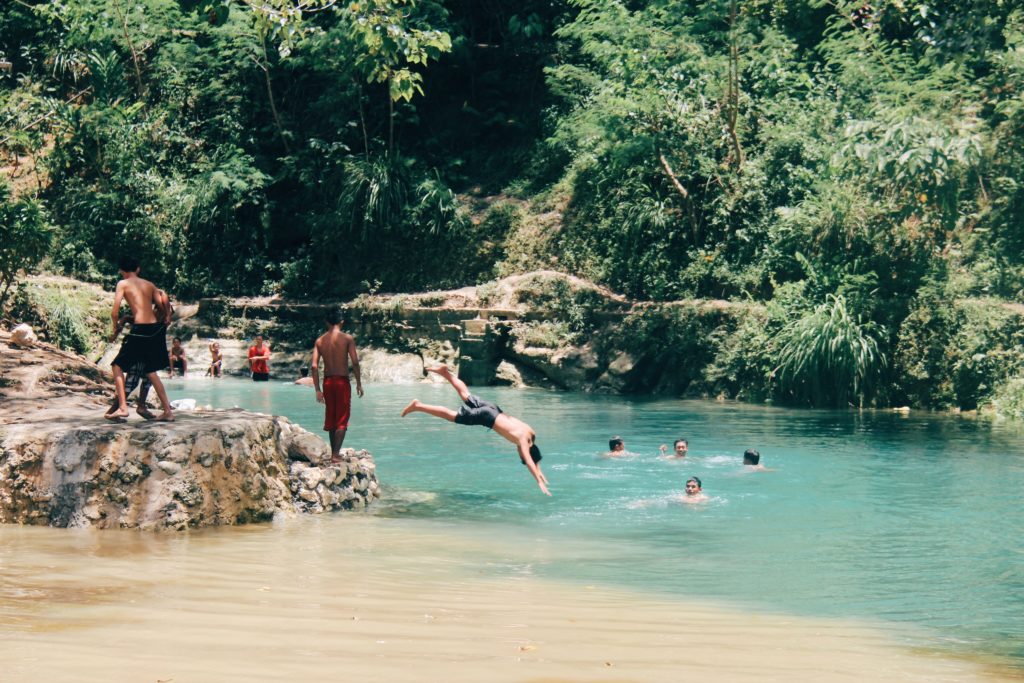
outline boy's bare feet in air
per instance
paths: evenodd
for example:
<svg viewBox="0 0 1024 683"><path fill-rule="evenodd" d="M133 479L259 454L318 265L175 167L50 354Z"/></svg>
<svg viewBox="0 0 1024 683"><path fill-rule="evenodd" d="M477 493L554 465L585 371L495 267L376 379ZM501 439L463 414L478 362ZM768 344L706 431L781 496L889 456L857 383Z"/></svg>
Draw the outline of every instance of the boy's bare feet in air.
<svg viewBox="0 0 1024 683"><path fill-rule="evenodd" d="M402 412L400 416L404 417L410 412L414 411L420 404L418 400L415 399L410 402Z"/></svg>
<svg viewBox="0 0 1024 683"><path fill-rule="evenodd" d="M450 376L451 372L446 365L439 365L425 368L426 371L437 374L443 377L447 377Z"/></svg>

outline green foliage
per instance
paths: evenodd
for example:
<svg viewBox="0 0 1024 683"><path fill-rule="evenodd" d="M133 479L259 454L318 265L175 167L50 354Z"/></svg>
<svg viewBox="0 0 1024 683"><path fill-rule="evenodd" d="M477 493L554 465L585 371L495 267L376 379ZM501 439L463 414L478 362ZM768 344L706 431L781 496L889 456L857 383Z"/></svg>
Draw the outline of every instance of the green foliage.
<svg viewBox="0 0 1024 683"><path fill-rule="evenodd" d="M81 290L71 289L63 282L56 283L45 277L36 277L27 282L21 282L14 292L8 312L10 318L15 321L28 323L45 339L62 348L84 355L102 345L105 334L109 334L109 302L98 303L94 289Z"/></svg>
<svg viewBox="0 0 1024 683"><path fill-rule="evenodd" d="M998 386L1024 371L1024 329L1021 325L1021 313L1015 308L996 301L952 298L948 290L928 288L916 303L900 330L895 359L899 389L910 403L932 407L973 409L988 402Z"/></svg>
<svg viewBox="0 0 1024 683"><path fill-rule="evenodd" d="M996 388L993 397L993 404L998 414L1017 419L1024 419L1024 378L1016 377L1006 381Z"/></svg>
<svg viewBox="0 0 1024 683"><path fill-rule="evenodd" d="M84 317L81 312L65 299L58 299L47 309L47 319L50 339L60 347L83 355L90 347L88 329Z"/></svg>
<svg viewBox="0 0 1024 683"><path fill-rule="evenodd" d="M737 328L739 320L730 310L715 306L669 304L646 307L628 316L619 330L618 341L635 361L630 384L623 389L628 392L654 392L658 393L699 395L714 391L740 391L735 385L726 386L721 375L705 377L705 368L713 366L720 353L727 347Z"/></svg>
<svg viewBox="0 0 1024 683"><path fill-rule="evenodd" d="M557 321L539 321L519 324L515 327L515 335L525 346L530 347L556 349L573 344L573 336L570 332L569 327L565 322Z"/></svg>
<svg viewBox="0 0 1024 683"><path fill-rule="evenodd" d="M0 185L0 310L2 310L10 288L22 271L29 271L37 266L49 249L52 237L52 231L43 208L39 202L30 198L12 199L5 186Z"/></svg>
<svg viewBox="0 0 1024 683"><path fill-rule="evenodd" d="M357 67L364 72L367 82L387 83L391 101L411 100L415 94L423 94L421 74L411 70L410 65L427 65L430 60L437 60L442 54L452 49L451 37L443 31L422 28L415 25L415 15L410 12L417 4L415 0L359 0L349 4L345 12L351 31L364 51L356 60Z"/></svg>
<svg viewBox="0 0 1024 683"><path fill-rule="evenodd" d="M1015 335L999 314L994 328L963 300L1019 300L1024 285L1024 10L1002 0L967 0L961 3L764 0L676 3L611 0L524 0L514 3L442 3L435 0L78 0L14 3L0 15L0 55L12 62L11 74L0 72L0 149L17 191L0 205L5 230L17 223L25 238L4 239L0 251L39 246L6 260L15 270L38 263L49 224L57 238L49 266L96 282L111 279L115 258L127 251L142 258L144 273L179 296L261 293L338 298L372 288L393 291L461 286L553 266L662 308L672 322L634 318L640 386L824 404L888 400L967 407L985 401L1017 365ZM602 304L577 289L540 284L522 295L571 338L581 341L602 325ZM745 300L760 313L724 317L668 304L686 298ZM674 364L704 368L667 383L656 374ZM827 331L838 347L810 337Z"/></svg>
<svg viewBox="0 0 1024 683"><path fill-rule="evenodd" d="M886 358L880 349L878 339L884 331L869 323L863 323L848 311L846 299L841 295L828 295L825 302L806 315L792 322L782 330L779 354L778 381L784 396L794 401L816 406L844 406L855 401L862 406L871 399L879 373L886 363Z"/></svg>

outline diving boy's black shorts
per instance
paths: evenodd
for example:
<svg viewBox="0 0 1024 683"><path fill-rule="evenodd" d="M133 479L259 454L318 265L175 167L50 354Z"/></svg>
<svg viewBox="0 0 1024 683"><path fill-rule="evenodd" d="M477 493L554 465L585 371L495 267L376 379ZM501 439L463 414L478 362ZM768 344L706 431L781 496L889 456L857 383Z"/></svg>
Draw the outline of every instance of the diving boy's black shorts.
<svg viewBox="0 0 1024 683"><path fill-rule="evenodd" d="M455 423L465 425L479 425L492 429L498 415L503 412L496 404L482 399L471 393L465 400L463 405L455 416Z"/></svg>

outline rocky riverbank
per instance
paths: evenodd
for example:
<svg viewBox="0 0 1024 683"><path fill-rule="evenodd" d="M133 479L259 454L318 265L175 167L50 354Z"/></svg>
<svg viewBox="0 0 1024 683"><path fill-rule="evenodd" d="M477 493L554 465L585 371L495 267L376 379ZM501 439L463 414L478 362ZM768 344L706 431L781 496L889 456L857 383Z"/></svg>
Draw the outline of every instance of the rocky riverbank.
<svg viewBox="0 0 1024 683"><path fill-rule="evenodd" d="M761 306L720 301L689 301L658 307L626 298L579 278L552 271L538 271L472 287L415 294L364 295L346 303L346 330L354 334L359 344L364 377L372 381L410 382L422 380L424 360L457 366L460 377L470 385L530 386L614 393L665 393L698 396L736 395L714 360L736 344L738 328L765 315ZM205 298L196 305L181 308L171 333L182 338L196 370L208 362L207 342L216 338L221 344L228 373L244 373L248 340L261 333L273 349L272 375L292 377L309 362L311 345L323 328L322 315L327 302L315 303L266 298ZM639 333L653 321L663 327L686 327L685 345L659 334Z"/></svg>
<svg viewBox="0 0 1024 683"><path fill-rule="evenodd" d="M283 418L234 410L179 412L174 423L146 422L133 414L129 423L111 423L102 417L110 391L109 378L94 365L42 342L26 350L12 345L8 334L0 330L0 522L73 527L175 529L265 521L279 515L363 508L380 494L373 459L366 451L346 450L343 463L330 465L328 448L321 439Z"/></svg>

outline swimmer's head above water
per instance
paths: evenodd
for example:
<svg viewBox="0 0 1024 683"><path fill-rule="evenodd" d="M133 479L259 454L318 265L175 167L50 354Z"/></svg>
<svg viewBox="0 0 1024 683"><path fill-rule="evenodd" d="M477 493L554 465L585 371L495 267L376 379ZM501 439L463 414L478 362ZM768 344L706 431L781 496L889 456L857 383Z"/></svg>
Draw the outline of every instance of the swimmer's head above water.
<svg viewBox="0 0 1024 683"><path fill-rule="evenodd" d="M750 465L755 466L759 464L760 456L759 452L754 449L747 449L744 453L744 465Z"/></svg>
<svg viewBox="0 0 1024 683"><path fill-rule="evenodd" d="M691 496L699 495L702 491L702 481L697 477L695 476L688 479L685 486L686 495Z"/></svg>
<svg viewBox="0 0 1024 683"><path fill-rule="evenodd" d="M609 439L609 450L613 452L617 452L625 450L624 441L621 437L616 436Z"/></svg>

